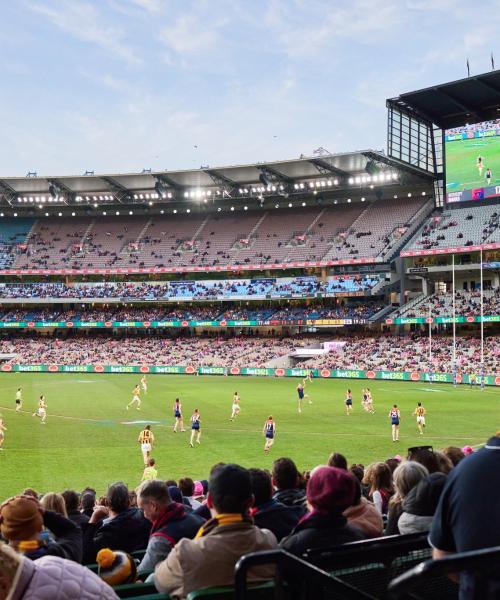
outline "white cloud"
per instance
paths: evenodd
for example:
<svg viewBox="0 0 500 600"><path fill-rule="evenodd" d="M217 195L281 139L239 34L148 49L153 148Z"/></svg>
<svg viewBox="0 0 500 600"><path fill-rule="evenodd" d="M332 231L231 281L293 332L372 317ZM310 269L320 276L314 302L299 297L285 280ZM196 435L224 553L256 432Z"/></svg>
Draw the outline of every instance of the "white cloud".
<svg viewBox="0 0 500 600"><path fill-rule="evenodd" d="M120 59L131 65L139 65L142 61L125 41L123 32L115 27L106 25L104 15L99 13L93 5L87 2L81 2L74 0L63 0L53 4L32 3L28 5L32 11L44 17L51 23L62 31L75 38L95 45L100 47L112 56Z"/></svg>
<svg viewBox="0 0 500 600"><path fill-rule="evenodd" d="M161 12L163 6L161 0L130 0L131 4L136 6L140 8L149 13L155 14Z"/></svg>
<svg viewBox="0 0 500 600"><path fill-rule="evenodd" d="M224 25L227 20L223 19L210 23L192 15L182 15L176 18L173 23L164 28L160 34L160 40L171 50L180 55L193 54L199 51L207 49L215 45L219 38L219 31Z"/></svg>

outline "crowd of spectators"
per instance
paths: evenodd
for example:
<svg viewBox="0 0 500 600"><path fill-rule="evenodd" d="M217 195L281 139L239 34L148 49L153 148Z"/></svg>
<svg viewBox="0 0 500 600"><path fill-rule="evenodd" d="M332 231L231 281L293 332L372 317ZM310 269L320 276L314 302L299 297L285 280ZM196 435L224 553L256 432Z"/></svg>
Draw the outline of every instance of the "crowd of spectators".
<svg viewBox="0 0 500 600"><path fill-rule="evenodd" d="M406 317L410 318L417 317L427 318L430 310L430 317L451 317L453 313L453 294L449 292L442 293L442 292L423 299L406 310L404 306L391 316L398 317ZM476 289L471 291L461 290L455 292L455 312L457 316L479 316L481 309L481 291ZM500 288L485 288L483 294L483 314L488 316L500 314Z"/></svg>
<svg viewBox="0 0 500 600"><path fill-rule="evenodd" d="M260 279L185 281L160 282L156 283L146 282L137 283L129 282L108 282L92 284L86 283L65 284L61 282L55 283L38 283L6 284L0 285L0 298L59 298L80 299L97 298L101 299L114 298L129 300L203 299L205 300L238 297L252 298L257 297L273 297L278 298L290 296L307 297L316 297L319 293L323 296L339 293L352 293L369 292L380 281L380 277L373 275L332 276L323 281L315 277L277 278Z"/></svg>
<svg viewBox="0 0 500 600"><path fill-rule="evenodd" d="M0 310L0 321L10 322L15 321L35 322L39 321L60 322L100 321L104 322L182 321L211 321L246 320L265 321L269 320L292 321L310 319L369 319L385 306L380 301L354 302L343 299L329 304L317 303L307 306L296 306L292 305L282 306L278 304L265 307L252 307L229 304L207 305L191 305L187 308L158 306L140 307L117 305L104 308L86 308L66 310L60 305L44 308Z"/></svg>
<svg viewBox="0 0 500 600"><path fill-rule="evenodd" d="M432 337L430 362L428 337L415 334L403 336L352 333L348 336L336 336L334 340L327 334L287 336L245 334L228 337L218 335L166 337L145 334L117 337L108 332L86 334L76 331L66 337L41 335L33 332L0 338L0 352L10 364L49 364L72 365L79 364L200 366L233 367L274 367L278 358L280 365L294 357L294 367L407 372L453 373L451 337L438 335ZM481 374L481 343L476 336L457 336L456 341L456 372L466 374ZM487 336L484 340L484 375L500 375L500 343L497 336ZM314 357L297 359L296 355L304 348L318 350ZM321 351L324 342L340 341L332 351Z"/></svg>
<svg viewBox="0 0 500 600"><path fill-rule="evenodd" d="M30 488L0 505L0 582L4 597L52 600L93 598L115 600L118 596L111 586L140 581L153 584L157 590L183 600L192 591L208 587L234 584L234 566L243 554L278 548L310 561L305 552L388 535L428 533L434 556L497 546L500 533L500 515L494 491L500 483L500 431L480 449L448 447L440 451L427 447L410 448L404 460L400 455L368 465L348 464L346 457L336 452L310 472L300 473L292 458L275 459L271 472L257 468L246 469L236 464L217 463L204 480L194 481L187 476L179 480L149 479L133 491L120 481L109 486L106 495L99 497L93 488L42 494ZM462 574L461 599L477 598L477 580L469 573ZM492 571L481 583L484 597L495 597L499 589L498 573ZM249 582L273 580L274 568L264 565L249 571ZM98 561L97 575L83 565ZM142 557L137 565L130 554L140 551ZM481 510L477 510L476 497L482 497Z"/></svg>
<svg viewBox="0 0 500 600"><path fill-rule="evenodd" d="M431 357L429 361L429 337L416 334L406 336L382 335L374 336L366 333L366 335L346 338L346 343L329 352L310 359L300 360L296 366L307 368L349 369L360 370L414 371L440 373L453 373L453 339L449 336L433 336L431 344ZM479 338L471 336L457 336L456 341L456 372L480 374L481 370L481 344ZM500 342L498 336L486 336L484 340L484 375L496 375L500 373Z"/></svg>
<svg viewBox="0 0 500 600"><path fill-rule="evenodd" d="M65 339L38 335L21 335L0 340L0 353L9 356L8 362L12 364L49 364L72 365L80 364L143 365L216 366L263 367L271 360L286 356L298 348L314 345L318 340L312 336L298 337L269 337L237 336L228 338L218 337L190 337L168 338L150 335L142 335L119 338L108 335L87 336L83 335L74 335Z"/></svg>

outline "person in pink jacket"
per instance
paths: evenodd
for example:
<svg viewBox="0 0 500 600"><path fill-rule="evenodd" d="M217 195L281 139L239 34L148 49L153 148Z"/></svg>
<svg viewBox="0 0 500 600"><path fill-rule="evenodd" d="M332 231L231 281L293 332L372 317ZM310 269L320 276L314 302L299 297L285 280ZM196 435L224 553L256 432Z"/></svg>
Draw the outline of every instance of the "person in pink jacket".
<svg viewBox="0 0 500 600"><path fill-rule="evenodd" d="M34 561L18 553L10 546L0 543L0 599L7 600L118 600L118 597L112 588L89 569L69 560L47 555Z"/></svg>

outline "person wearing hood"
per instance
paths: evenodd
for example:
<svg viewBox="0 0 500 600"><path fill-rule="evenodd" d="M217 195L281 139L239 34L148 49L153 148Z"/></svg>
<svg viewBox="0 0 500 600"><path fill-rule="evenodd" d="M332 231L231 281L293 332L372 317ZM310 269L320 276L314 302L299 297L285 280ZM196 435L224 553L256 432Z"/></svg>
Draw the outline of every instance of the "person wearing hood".
<svg viewBox="0 0 500 600"><path fill-rule="evenodd" d="M251 512L255 525L262 529L268 529L274 534L279 542L284 537L290 533L297 524L302 514L302 507L286 506L273 498L273 490L271 477L268 472L260 469L252 468L249 471L254 499L254 505Z"/></svg>
<svg viewBox="0 0 500 600"><path fill-rule="evenodd" d="M138 505L147 519L152 522L151 533L145 554L138 568L138 574L148 571L152 571L158 563L166 558L172 549L180 539L185 538L193 539L206 520L192 513L187 512L183 504L172 500L168 488L164 482L157 480L143 482L138 493Z"/></svg>
<svg viewBox="0 0 500 600"><path fill-rule="evenodd" d="M398 527L401 534L407 534L424 532L428 532L431 528L434 517L440 497L447 479L446 475L440 472L436 472L427 476L418 483L408 494L402 503L402 513L398 521Z"/></svg>
<svg viewBox="0 0 500 600"><path fill-rule="evenodd" d="M403 510L402 505L403 501L412 489L422 480L429 475L427 468L418 462L414 461L405 461L396 468L393 475L395 493L391 498L389 502L389 509L385 535L396 535L401 533L398 527L398 522Z"/></svg>
<svg viewBox="0 0 500 600"><path fill-rule="evenodd" d="M100 549L107 548L114 550L120 550L129 553L146 548L148 543L151 527L151 523L146 519L138 508L131 508L128 488L124 483L118 482L109 487L107 495L108 507L96 506L84 533L83 545L84 551L83 564L95 563L97 553Z"/></svg>
<svg viewBox="0 0 500 600"><path fill-rule="evenodd" d="M343 515L344 511L353 505L356 495L356 482L353 475L346 471L335 467L321 466L313 470L307 487L307 504L310 512L301 519L290 535L281 541L280 547L289 552L301 557L307 550L324 547L330 547L364 539L366 538L365 534L358 528L348 523L347 518Z"/></svg>
<svg viewBox="0 0 500 600"><path fill-rule="evenodd" d="M280 458L275 461L273 465L272 477L272 481L276 491L273 497L275 500L287 506L298 507L301 511L303 516L307 511L305 490L299 487L299 474L295 463L290 458Z"/></svg>

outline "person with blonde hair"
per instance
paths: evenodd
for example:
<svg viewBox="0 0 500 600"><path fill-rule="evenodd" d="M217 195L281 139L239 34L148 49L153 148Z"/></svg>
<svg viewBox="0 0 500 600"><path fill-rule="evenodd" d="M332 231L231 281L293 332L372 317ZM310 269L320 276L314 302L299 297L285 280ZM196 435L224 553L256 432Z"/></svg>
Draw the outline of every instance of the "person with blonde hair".
<svg viewBox="0 0 500 600"><path fill-rule="evenodd" d="M412 489L422 480L429 475L427 468L420 463L413 461L405 461L394 470L393 477L395 492L389 502L388 519L386 529L386 535L392 535L399 534L398 523L399 518L403 512L402 507L403 500Z"/></svg>
<svg viewBox="0 0 500 600"><path fill-rule="evenodd" d="M59 514L67 518L68 516L65 502L62 494L50 492L43 496L40 502L41 505L44 510L48 510Z"/></svg>

